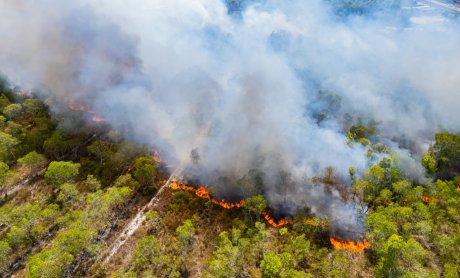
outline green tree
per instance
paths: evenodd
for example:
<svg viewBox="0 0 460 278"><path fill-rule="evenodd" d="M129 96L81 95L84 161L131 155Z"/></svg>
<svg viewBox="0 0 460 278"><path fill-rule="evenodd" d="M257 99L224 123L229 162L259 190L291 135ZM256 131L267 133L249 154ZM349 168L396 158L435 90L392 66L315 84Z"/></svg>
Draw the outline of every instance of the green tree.
<svg viewBox="0 0 460 278"><path fill-rule="evenodd" d="M444 178L452 178L456 176L460 176L460 134L443 133L439 133L435 135L435 142L431 149L431 154L436 161L437 169L437 173L439 177Z"/></svg>
<svg viewBox="0 0 460 278"><path fill-rule="evenodd" d="M427 153L422 159L422 164L423 166L426 170L428 174L435 174L437 170L436 163L436 161L431 154L432 153Z"/></svg>
<svg viewBox="0 0 460 278"><path fill-rule="evenodd" d="M140 240L140 241L133 252L133 262L136 269L142 269L150 264L154 263L155 259L160 257L160 249L157 238L153 235L149 235Z"/></svg>
<svg viewBox="0 0 460 278"><path fill-rule="evenodd" d="M11 135L0 131L0 161L7 161L14 157L14 147L18 145L20 141Z"/></svg>
<svg viewBox="0 0 460 278"><path fill-rule="evenodd" d="M32 171L38 170L39 169L45 166L47 162L47 160L45 156L41 154L39 154L35 151L33 151L18 159L18 165L22 167L26 168Z"/></svg>
<svg viewBox="0 0 460 278"><path fill-rule="evenodd" d="M4 240L3 240L1 241L0 242L0 269L4 269L6 266L8 262L9 255L10 255L12 250L8 242Z"/></svg>
<svg viewBox="0 0 460 278"><path fill-rule="evenodd" d="M94 253L97 249L97 245L91 242L98 232L92 229L88 229L80 227L74 227L70 229L63 232L59 233L53 243L53 246L59 250L63 253L68 253L74 256L83 251Z"/></svg>
<svg viewBox="0 0 460 278"><path fill-rule="evenodd" d="M5 163L1 161L0 162L0 189L2 189L6 182L9 172L9 166Z"/></svg>
<svg viewBox="0 0 460 278"><path fill-rule="evenodd" d="M139 189L140 185L132 176L131 174L124 174L126 175L119 176L114 183L114 186L117 187L128 187L134 190L135 190Z"/></svg>
<svg viewBox="0 0 460 278"><path fill-rule="evenodd" d="M139 157L135 160L135 164L134 176L139 183L143 186L150 186L154 185L155 178L157 174L157 169L158 165L153 160L150 156L141 156L143 157Z"/></svg>
<svg viewBox="0 0 460 278"><path fill-rule="evenodd" d="M403 276L410 277L420 277L427 276L427 272L423 267L423 262L428 254L418 242L411 238L406 242L399 235L392 235L385 243L382 248L378 250L379 259L375 270L377 277L399 277Z"/></svg>
<svg viewBox="0 0 460 278"><path fill-rule="evenodd" d="M191 241L195 233L195 228L191 220L190 219L183 221L183 224L176 228L176 234L179 240L181 247L182 250L186 250L190 244Z"/></svg>
<svg viewBox="0 0 460 278"><path fill-rule="evenodd" d="M295 264L296 265L300 263L305 260L308 254L310 247L310 241L309 241L305 238L305 234L301 234L301 235L291 238L283 247L284 252L291 254Z"/></svg>
<svg viewBox="0 0 460 278"><path fill-rule="evenodd" d="M64 184L60 186L60 191L57 197L57 200L65 207L71 206L78 198L79 196L79 192L75 185L70 183L64 183Z"/></svg>
<svg viewBox="0 0 460 278"><path fill-rule="evenodd" d="M80 164L64 161L54 161L49 164L47 171L45 173L45 181L49 184L57 186L67 182L71 182L77 177L80 168Z"/></svg>
<svg viewBox="0 0 460 278"><path fill-rule="evenodd" d="M0 115L0 127L4 127L6 125L7 119L2 115Z"/></svg>
<svg viewBox="0 0 460 278"><path fill-rule="evenodd" d="M14 103L7 106L3 109L3 113L8 119L12 119L13 120L20 116L22 111L22 107L21 104Z"/></svg>
<svg viewBox="0 0 460 278"><path fill-rule="evenodd" d="M229 239L228 232L223 232L219 234L218 248L213 252L213 259L209 262L208 266L208 270L211 277L237 277L240 271L240 265L241 261L239 249L237 246L233 246L232 241Z"/></svg>
<svg viewBox="0 0 460 278"><path fill-rule="evenodd" d="M32 116L34 116L38 114L43 111L46 111L46 107L44 104L44 103L37 99L33 99L29 98L30 99L26 99L22 105L26 113Z"/></svg>
<svg viewBox="0 0 460 278"><path fill-rule="evenodd" d="M281 258L272 251L271 251L266 254L261 262L260 266L262 271L264 275L264 277L278 277L282 268L282 262Z"/></svg>
<svg viewBox="0 0 460 278"><path fill-rule="evenodd" d="M52 135L47 138L43 143L43 149L45 154L49 157L56 159L60 159L67 153L80 144L79 138L64 139L60 132L56 131Z"/></svg>
<svg viewBox="0 0 460 278"><path fill-rule="evenodd" d="M267 206L266 201L263 197L262 195L257 195L247 199L245 204L244 206L244 210L247 211L251 218L254 217L258 220L260 219L260 214Z"/></svg>
<svg viewBox="0 0 460 278"><path fill-rule="evenodd" d="M82 187L83 189L91 192L95 192L101 189L101 184L97 178L92 175L88 175L85 181L82 182Z"/></svg>
<svg viewBox="0 0 460 278"><path fill-rule="evenodd" d="M53 248L49 249L45 249L39 253L29 258L26 267L26 277L35 278L57 278L61 276L66 267L70 265L74 261L74 256L57 248Z"/></svg>

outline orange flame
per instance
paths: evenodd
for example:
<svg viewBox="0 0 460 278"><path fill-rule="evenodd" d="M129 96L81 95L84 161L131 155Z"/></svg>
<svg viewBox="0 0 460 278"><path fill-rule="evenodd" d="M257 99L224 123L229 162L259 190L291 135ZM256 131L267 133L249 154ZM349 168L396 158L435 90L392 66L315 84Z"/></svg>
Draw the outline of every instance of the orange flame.
<svg viewBox="0 0 460 278"><path fill-rule="evenodd" d="M93 115L92 120L92 121L96 123L105 122L106 120L105 118L99 117L96 114L96 112L82 103L77 104L79 103L72 101L67 105L70 110L77 111L81 111Z"/></svg>
<svg viewBox="0 0 460 278"><path fill-rule="evenodd" d="M422 196L421 199L423 202L428 203L437 203L438 201L438 199L437 198L433 198L426 196Z"/></svg>
<svg viewBox="0 0 460 278"><path fill-rule="evenodd" d="M202 186L197 189L191 186L188 186L180 183L176 181L172 182L171 187L174 190L184 190L192 192L197 196L200 198L209 200L213 203L222 207L226 209L237 208L243 207L245 203L245 199L238 202L234 203L228 202L223 199L220 200L220 201L212 197L208 189L203 186Z"/></svg>
<svg viewBox="0 0 460 278"><path fill-rule="evenodd" d="M95 114L95 111L86 106L82 103L79 104L73 101L68 103L68 108L71 110L76 111L80 111L92 114Z"/></svg>
<svg viewBox="0 0 460 278"><path fill-rule="evenodd" d="M287 219L283 219L275 220L272 214L272 211L263 211L260 213L269 224L274 227L280 227L288 225L292 223L293 222Z"/></svg>
<svg viewBox="0 0 460 278"><path fill-rule="evenodd" d="M106 119L101 117L93 116L92 119L92 121L97 123L101 122L105 122L106 120Z"/></svg>
<svg viewBox="0 0 460 278"><path fill-rule="evenodd" d="M159 152L158 150L154 150L153 156L153 160L158 164L164 163L163 164L168 168L175 168L176 166L177 165L169 164L165 163L160 157Z"/></svg>
<svg viewBox="0 0 460 278"><path fill-rule="evenodd" d="M347 250L353 252L360 252L369 247L369 244L367 240L363 240L362 242L346 241L342 241L334 238L332 236L329 238L332 245L337 249L342 249Z"/></svg>

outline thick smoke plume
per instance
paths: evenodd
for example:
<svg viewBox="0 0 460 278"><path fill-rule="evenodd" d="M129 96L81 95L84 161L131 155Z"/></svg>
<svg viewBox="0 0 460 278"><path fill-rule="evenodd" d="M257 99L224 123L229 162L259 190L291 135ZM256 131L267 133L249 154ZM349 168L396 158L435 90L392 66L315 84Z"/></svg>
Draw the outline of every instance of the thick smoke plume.
<svg viewBox="0 0 460 278"><path fill-rule="evenodd" d="M362 225L356 204L343 199L338 191L310 178L322 175L327 167L333 168L339 181L348 185L348 169L355 166L361 173L371 161L366 156L366 149L359 144L347 145L346 129L355 124L375 123L379 136L376 140L392 147L400 157L401 170L408 176L420 178L423 174L417 161L435 132L441 130L460 131L460 60L458 22L438 14L435 23L427 24L416 10L378 11L365 15L341 17L324 1L279 0L251 1L243 8L230 4L230 11L222 0L176 0L160 1L84 0L62 1L2 0L0 4L0 70L15 83L26 88L38 88L57 103L84 102L116 127L128 127L126 137L159 149L165 159L182 166L187 176L212 186L217 195L243 197L260 189L273 209L283 214L292 214L306 206L315 215L329 218L335 231L361 231Z"/></svg>

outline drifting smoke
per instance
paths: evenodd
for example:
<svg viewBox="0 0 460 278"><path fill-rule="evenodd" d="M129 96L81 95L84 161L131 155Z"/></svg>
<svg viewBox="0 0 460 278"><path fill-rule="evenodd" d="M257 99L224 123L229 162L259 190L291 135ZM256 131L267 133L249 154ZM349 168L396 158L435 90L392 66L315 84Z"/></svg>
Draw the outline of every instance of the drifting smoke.
<svg viewBox="0 0 460 278"><path fill-rule="evenodd" d="M307 206L314 215L331 219L333 231L362 231L362 225L356 205L343 199L337 190L309 181L312 176L321 175L326 167L333 167L339 180L346 184L348 170L352 165L362 172L370 162L366 156L366 149L358 144L348 145L344 132L353 124L375 122L380 137L374 139L398 150L403 173L420 178L423 174L417 161L435 131L443 130L460 131L458 102L460 98L460 34L457 23L443 16L434 24L415 24L423 18L395 12L390 15L383 12L365 16L338 17L323 1L291 1L273 0L249 2L244 9L231 3L230 9L220 0L177 0L159 1L85 0L61 1L3 0L0 4L0 70L14 82L24 87L39 88L57 103L83 102L114 126L128 127L129 133L125 135L135 141L159 148L165 160L182 165L187 174L198 179L201 184L211 184L219 195L248 196L245 181L256 184L267 199L271 208L283 214L291 214Z"/></svg>

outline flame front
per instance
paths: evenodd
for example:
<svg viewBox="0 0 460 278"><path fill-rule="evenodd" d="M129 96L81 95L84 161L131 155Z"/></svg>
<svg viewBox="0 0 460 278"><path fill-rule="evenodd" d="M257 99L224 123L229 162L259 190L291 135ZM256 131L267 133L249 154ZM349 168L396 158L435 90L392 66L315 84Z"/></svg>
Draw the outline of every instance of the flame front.
<svg viewBox="0 0 460 278"><path fill-rule="evenodd" d="M244 207L245 203L245 199L235 203L226 202L224 199L220 200L220 201L212 197L209 191L206 187L202 186L197 188L183 184L177 181L171 182L171 188L174 190L182 190L192 192L200 198L209 200L213 203L227 209ZM361 242L355 242L351 241L347 242L338 240L330 236L330 241L333 246L338 249L343 249L348 250L354 252L360 252L367 248L369 245L368 241L364 240ZM268 223L272 226L277 228L285 226L293 223L293 220L283 218L276 220L273 216L272 210L265 210L260 212L260 213ZM313 219L305 217L304 220L306 223L310 225L322 227L322 224L317 222Z"/></svg>
<svg viewBox="0 0 460 278"><path fill-rule="evenodd" d="M68 103L68 108L73 111L80 111L93 115L92 120L92 121L96 123L105 122L106 120L105 118L99 117L96 114L96 112L82 103L79 104L73 101Z"/></svg>
<svg viewBox="0 0 460 278"><path fill-rule="evenodd" d="M354 252L360 252L369 247L369 244L367 240L363 240L362 242L346 241L343 241L330 237L330 241L334 248L338 249L342 249Z"/></svg>
<svg viewBox="0 0 460 278"><path fill-rule="evenodd" d="M93 116L92 119L93 122L97 122L97 123L101 122L105 122L106 120L106 119L101 117Z"/></svg>
<svg viewBox="0 0 460 278"><path fill-rule="evenodd" d="M267 210L269 211L262 211L261 214L268 223L274 227L280 227L285 226L292 223L290 220L286 219L279 219L278 221L273 217L272 212L272 211Z"/></svg>
<svg viewBox="0 0 460 278"><path fill-rule="evenodd" d="M67 105L70 110L76 111L80 111L85 112L91 114L95 114L95 111L86 106L82 103L79 104L73 101L71 102L69 102L68 105Z"/></svg>
<svg viewBox="0 0 460 278"><path fill-rule="evenodd" d="M237 208L243 207L245 203L245 199L235 203L228 202L223 199L219 200L216 199L212 197L210 193L206 187L202 186L197 189L191 186L187 186L176 181L171 183L171 188L174 190L184 190L192 192L197 196L200 198L209 200L213 203L222 207L226 209Z"/></svg>

